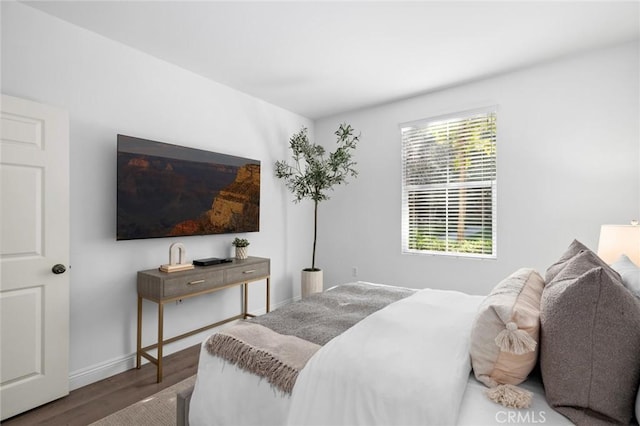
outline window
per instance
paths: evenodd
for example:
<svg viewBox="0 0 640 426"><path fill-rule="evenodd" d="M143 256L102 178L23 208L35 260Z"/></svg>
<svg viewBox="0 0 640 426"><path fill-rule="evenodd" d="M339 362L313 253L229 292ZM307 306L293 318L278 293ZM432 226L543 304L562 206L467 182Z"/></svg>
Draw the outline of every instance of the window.
<svg viewBox="0 0 640 426"><path fill-rule="evenodd" d="M467 112L452 116L435 118L401 125L403 170L402 181L402 249L404 253L448 254L473 257L496 258L496 109Z"/></svg>

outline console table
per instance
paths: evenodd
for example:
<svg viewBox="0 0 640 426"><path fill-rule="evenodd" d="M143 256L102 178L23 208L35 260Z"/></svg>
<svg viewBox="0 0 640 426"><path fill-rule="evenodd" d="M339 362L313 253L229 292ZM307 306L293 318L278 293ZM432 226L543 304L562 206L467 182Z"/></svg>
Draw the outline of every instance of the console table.
<svg viewBox="0 0 640 426"><path fill-rule="evenodd" d="M235 259L231 262L201 267L197 266L190 270L170 273L162 272L157 269L141 271L137 272L137 337L136 368L141 368L141 356L157 366L157 383L161 382L163 374L162 365L163 345L191 336L206 330L234 320L246 318L255 316L247 312L248 298L248 284L253 281L266 280L266 312L270 311L270 258L249 257L242 260ZM176 301L214 292L236 286L242 286L242 313L165 340L163 333L163 316L164 304ZM157 343L142 348L142 314L143 298L158 304L158 330ZM157 348L157 357L150 356L149 351Z"/></svg>

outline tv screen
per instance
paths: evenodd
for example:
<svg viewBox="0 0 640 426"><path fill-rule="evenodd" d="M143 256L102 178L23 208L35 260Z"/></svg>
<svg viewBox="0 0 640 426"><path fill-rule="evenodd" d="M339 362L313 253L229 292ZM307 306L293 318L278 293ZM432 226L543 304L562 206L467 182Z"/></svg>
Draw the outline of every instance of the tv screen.
<svg viewBox="0 0 640 426"><path fill-rule="evenodd" d="M259 231L260 193L260 161L122 135L117 135L117 240L122 240Z"/></svg>

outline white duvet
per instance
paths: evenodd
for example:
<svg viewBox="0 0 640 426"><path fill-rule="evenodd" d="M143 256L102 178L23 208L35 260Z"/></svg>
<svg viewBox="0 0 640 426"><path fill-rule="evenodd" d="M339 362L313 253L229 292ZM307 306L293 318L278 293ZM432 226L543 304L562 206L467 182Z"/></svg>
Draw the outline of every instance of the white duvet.
<svg viewBox="0 0 640 426"><path fill-rule="evenodd" d="M309 361L299 375L291 397L288 421L289 425L437 425L455 424L470 372L469 339L472 323L483 296L473 296L459 292L426 289L390 305L366 318L322 347Z"/></svg>
<svg viewBox="0 0 640 426"><path fill-rule="evenodd" d="M470 370L467 352L471 321L482 298L448 291L424 290L408 299L409 306L394 304L379 312L370 325L366 318L349 332L365 343L353 349L355 355L349 357L356 365L356 370L344 374L361 374L360 380L374 382L373 391L364 392L364 382L352 385L348 377L338 377L347 367L340 361L332 361L323 348L315 354L331 364L323 366L320 360L307 365L299 377L295 389L295 413L289 416L293 404L292 397L274 389L266 380L238 368L215 356L211 356L203 346L200 356L196 383L189 411L190 426L283 426L289 418L289 424L378 424L399 425L412 423L469 426L498 426L508 423L533 426L542 423L553 425L572 423L548 406L541 383L531 379L520 386L534 393L533 404L528 410L507 409L489 400L484 393L486 387L475 379L473 375L464 376ZM317 391L310 380L324 371L330 376L320 378ZM339 353L329 341L327 351ZM315 403L324 408L326 413L314 408ZM460 402L460 388L466 389ZM304 412L310 404L310 413ZM391 398L382 401L378 397ZM424 421L417 420L424 415Z"/></svg>

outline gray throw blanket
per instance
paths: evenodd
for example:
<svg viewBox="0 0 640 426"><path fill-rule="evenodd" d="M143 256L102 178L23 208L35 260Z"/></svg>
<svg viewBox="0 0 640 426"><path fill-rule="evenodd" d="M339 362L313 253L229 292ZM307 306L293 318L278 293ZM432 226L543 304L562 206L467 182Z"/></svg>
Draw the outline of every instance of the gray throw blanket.
<svg viewBox="0 0 640 426"><path fill-rule="evenodd" d="M314 353L323 345L367 316L398 300L410 296L415 290L395 287L374 285L360 282L337 286L322 293L318 293L256 318L241 321L237 324L211 336L205 346L210 354L220 357L245 370L265 378L274 386L286 393L291 393L299 372Z"/></svg>

